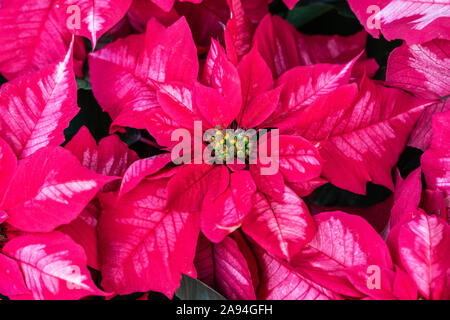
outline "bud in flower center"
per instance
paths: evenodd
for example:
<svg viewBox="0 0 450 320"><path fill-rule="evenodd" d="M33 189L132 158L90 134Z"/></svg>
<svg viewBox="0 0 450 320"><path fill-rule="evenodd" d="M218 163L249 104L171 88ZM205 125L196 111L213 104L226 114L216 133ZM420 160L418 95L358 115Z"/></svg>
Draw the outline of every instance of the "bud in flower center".
<svg viewBox="0 0 450 320"><path fill-rule="evenodd" d="M211 143L208 146L212 156L215 160L216 163L235 163L236 158L241 163L246 163L251 153L251 148L255 145L252 140L253 133L245 131L241 129L236 130L215 128L205 132L205 139Z"/></svg>

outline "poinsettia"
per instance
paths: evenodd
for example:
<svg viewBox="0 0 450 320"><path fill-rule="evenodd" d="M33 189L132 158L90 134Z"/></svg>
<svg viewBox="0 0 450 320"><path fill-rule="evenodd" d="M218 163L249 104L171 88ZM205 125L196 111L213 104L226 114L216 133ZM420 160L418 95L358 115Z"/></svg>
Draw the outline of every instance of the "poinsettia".
<svg viewBox="0 0 450 320"><path fill-rule="evenodd" d="M221 42L225 41L226 35L224 35L224 24L228 29L233 28L228 25L237 19L241 21L247 19L247 24L251 24L253 29L253 25L258 23L269 11L268 7L267 0L205 0L198 3L177 1L171 10L165 11L154 3L148 0L134 0L127 15L130 25L139 32L145 31L147 23L152 18L156 18L162 25L169 26L182 16L185 17L192 31L193 37L198 48L199 54L207 53L212 39L218 40Z"/></svg>
<svg viewBox="0 0 450 320"><path fill-rule="evenodd" d="M0 42L9 45L2 45L0 49L0 72L8 79L13 79L23 75L30 74L58 61L61 57L65 55L71 43L72 35L66 25L66 18L61 16L67 14L56 7L60 0L44 0L40 1L28 0L11 1L2 1L2 5L0 9ZM85 55L85 49L81 38L76 38L74 46L75 65L74 65L77 75L82 76L82 66ZM19 34L22 41L17 41Z"/></svg>
<svg viewBox="0 0 450 320"><path fill-rule="evenodd" d="M292 263L288 264L259 248L255 247L259 263L261 276L258 298L263 299L326 300L338 300L350 297L360 299L415 299L417 295L417 290L411 279L401 270L393 267L388 247L382 239L368 223L359 217L336 211L323 213L314 216L318 230L315 236L294 259Z"/></svg>
<svg viewBox="0 0 450 320"><path fill-rule="evenodd" d="M123 176L130 165L139 159L136 153L133 151L115 135L110 136L101 140L98 145L86 127L82 127L78 132L65 147L69 151L74 154L83 166L93 171L106 176L119 177ZM88 260L88 265L94 269L99 270L100 266L98 254L98 235L97 231L98 219L101 211L101 207L97 198L90 202L75 220L61 227L59 230L71 236L71 238L83 247L86 253ZM115 180L105 185L101 190L102 192L119 190L120 180Z"/></svg>
<svg viewBox="0 0 450 320"><path fill-rule="evenodd" d="M450 117L450 111L433 115L433 136L430 148L422 156L421 161L427 186L431 190L442 193L448 210L450 207L450 161L450 143L448 138L450 133L450 127L449 123Z"/></svg>
<svg viewBox="0 0 450 320"><path fill-rule="evenodd" d="M426 299L448 299L450 272L450 256L447 249L450 235L450 229L448 223L448 205L445 200L445 194L430 182L425 185L426 189L422 191L422 182L421 178L422 168L418 168L407 176L406 180L399 179L391 214L388 242L394 260L414 281L422 297ZM439 118L440 114L434 117Z"/></svg>
<svg viewBox="0 0 450 320"><path fill-rule="evenodd" d="M97 174L83 167L74 156L60 147L44 147L16 163L16 157L9 146L1 139L2 151L1 167L2 171L1 199L2 221L6 220L6 229L15 229L16 235L10 238L11 234L7 234L1 255L0 263L6 272L6 277L1 279L0 293L14 299L77 299L89 295L104 295L94 285L86 268L86 252L70 238L59 233L51 233L53 229L74 220L102 187L112 179ZM25 232L41 232L36 235Z"/></svg>
<svg viewBox="0 0 450 320"><path fill-rule="evenodd" d="M86 266L86 257L82 248L69 237L59 232L49 232L51 233L30 234L17 237L8 242L3 248L0 254L0 275L0 292L12 299L59 300L74 300L93 295L105 295L102 291L97 288L93 282Z"/></svg>
<svg viewBox="0 0 450 320"><path fill-rule="evenodd" d="M450 67L450 42L447 40L436 39L426 43L408 46L404 44L400 47L395 49L389 57L386 76L388 84L411 92L417 96L438 101L433 105L429 106L420 119L410 138L409 145L420 149L424 151L428 148L432 138L431 127L432 115L449 110L450 106L447 101L450 91L450 79L448 75L448 71Z"/></svg>
<svg viewBox="0 0 450 320"><path fill-rule="evenodd" d="M72 33L90 38L95 49L98 39L124 17L131 4L132 0L96 0L92 1L80 0L58 0L55 2L59 14L66 18L66 26Z"/></svg>
<svg viewBox="0 0 450 320"><path fill-rule="evenodd" d="M253 253L243 236L240 233L236 232L225 238L222 242L215 244L208 241L204 236L200 235L197 246L196 256L194 261L198 278L208 285L216 289L225 294L228 299L236 300L252 300L256 299L255 291L259 284L259 279L257 263Z"/></svg>
<svg viewBox="0 0 450 320"><path fill-rule="evenodd" d="M72 66L72 45L62 56L58 56L55 62L36 73L13 80L2 86L0 92L0 104L1 108L0 119L0 135L11 147L19 159L26 157L42 147L61 144L65 140L63 130L67 127L70 121L78 113L78 107L76 101L76 84Z"/></svg>
<svg viewBox="0 0 450 320"><path fill-rule="evenodd" d="M277 16L266 15L257 27L254 35L253 42L272 71L275 78L280 76L291 68L322 63L343 64L347 63L364 50L366 46L367 38L367 33L362 31L351 36L345 37L337 35L332 36L316 35L308 35L300 33L289 23L283 19ZM365 72L368 76L374 75L378 68L378 66L374 59L368 59L364 53L363 55L356 63L352 71L352 76L360 78Z"/></svg>
<svg viewBox="0 0 450 320"><path fill-rule="evenodd" d="M117 193L109 193L100 195L103 211L100 216L99 227L99 243L102 277L102 285L107 291L119 294L127 294L135 292L159 291L171 298L179 286L182 273L187 275L196 276L193 264L195 249L199 231L199 214L166 209L167 196L166 185L168 180L163 178L155 180L144 180L135 188L119 198Z"/></svg>
<svg viewBox="0 0 450 320"><path fill-rule="evenodd" d="M396 0L348 0L349 4L363 26L371 35L377 38L382 34L387 40L401 39L405 40L409 44L414 44L423 43L438 38L447 40L450 36L449 22L450 18L450 7L447 1Z"/></svg>
<svg viewBox="0 0 450 320"><path fill-rule="evenodd" d="M413 278L422 296L427 299L449 299L450 265L450 254L448 250L448 246L450 242L450 227L447 222L435 215L428 215L422 211L417 211L410 220L399 224L390 232L388 242L392 252L394 260Z"/></svg>
<svg viewBox="0 0 450 320"><path fill-rule="evenodd" d="M93 88L101 104L113 117L113 126L129 126L147 129L161 145L172 146L171 135L173 130L179 128L192 129L195 119L201 119L206 124L204 130L220 126L223 131L235 120L242 128L258 127L277 105L280 89L275 87L270 71L256 50L252 50L241 62L237 68L228 60L224 49L214 40L202 76L202 83L196 82L197 73L195 48L192 41L187 36L183 46L170 46L162 42L163 37L155 32L148 31L146 47L137 52L136 68L140 68L143 62L156 53L156 42L170 54L168 58L177 56L186 58L191 67L182 73L177 69L182 65L159 65L159 74L152 72L143 79L139 70L130 74L129 69L117 69L123 76L132 77L142 92L135 100L132 96L137 94L136 89L131 88L125 99L112 100L116 93L109 94L106 90L114 87L115 79L119 80L119 75L110 72L112 82L105 80L103 75L101 82L96 80L97 75L104 74L103 68L111 66L117 50L123 50L116 45L105 48L94 54L91 61ZM175 210L202 211L202 229L206 235L215 241L219 241L240 226L245 216L250 212L252 196L255 190L255 183L266 189L272 185L276 185L277 203L263 196L258 201L263 206L274 206L278 208L261 223L270 225L292 203L302 203L299 198L283 185L283 178L280 173L273 177L261 177L257 170L243 171L236 167L231 175L228 166L203 165L187 165L178 172L168 184L168 199L169 207ZM280 136L280 164L282 172L296 181L306 181L319 175L321 166L320 158L312 145L300 137ZM303 211L290 216L288 221L297 221L296 226L303 226L305 232L298 236L294 234L283 237L281 230L275 231L279 234L274 236L274 240L278 242L292 241L295 249L310 238L313 229L305 205ZM169 34L181 29L186 35L189 31L185 22L181 20L163 32ZM147 110L138 108L139 100L147 101ZM149 30L161 28L156 22L150 21ZM213 189L207 194L210 184L218 183L218 187ZM131 37L124 40L131 44L134 39ZM289 252L283 249L283 255L289 255ZM135 116L142 112L141 118ZM252 175L257 177L254 183ZM165 123L171 125L160 127ZM287 243L281 246L290 247ZM114 101L122 101L119 105Z"/></svg>

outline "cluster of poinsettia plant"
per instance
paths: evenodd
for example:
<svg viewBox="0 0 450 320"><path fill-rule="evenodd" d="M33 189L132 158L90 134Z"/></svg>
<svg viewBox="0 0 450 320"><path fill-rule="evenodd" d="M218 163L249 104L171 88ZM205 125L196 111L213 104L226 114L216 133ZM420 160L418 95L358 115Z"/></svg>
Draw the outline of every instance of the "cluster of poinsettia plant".
<svg viewBox="0 0 450 320"><path fill-rule="evenodd" d="M153 291L169 297L179 296L186 277L197 279L228 299L301 299L450 299L450 112L447 101L450 95L450 3L445 1L391 0L352 0L340 2L362 25L359 32L345 36L302 33L287 20L307 6L301 1L237 0L0 0L0 74L6 79L0 89L0 299L108 299L131 294L146 300ZM366 53L367 41L381 38L400 41L382 68ZM374 189L387 193L387 197L363 207L344 202L323 203L319 200L328 194L365 200ZM101 120L77 126L82 110L100 108L108 120L106 135L96 136ZM405 157L405 149L416 151L419 161L411 168L401 168L399 160ZM87 106L80 98L80 91L88 91L92 98ZM283 14L273 15L273 7L283 8Z"/></svg>

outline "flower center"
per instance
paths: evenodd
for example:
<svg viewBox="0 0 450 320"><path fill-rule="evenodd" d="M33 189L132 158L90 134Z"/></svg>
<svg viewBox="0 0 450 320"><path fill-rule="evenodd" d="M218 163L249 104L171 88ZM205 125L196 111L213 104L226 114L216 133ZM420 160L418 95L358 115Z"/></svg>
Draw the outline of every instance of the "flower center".
<svg viewBox="0 0 450 320"><path fill-rule="evenodd" d="M253 145L248 133L241 129L236 130L230 129L223 129L218 128L211 130L207 130L206 134L207 139L210 143L207 148L211 151L211 155L217 160L227 163L235 163L235 159L239 160L243 163L247 162L249 156Z"/></svg>

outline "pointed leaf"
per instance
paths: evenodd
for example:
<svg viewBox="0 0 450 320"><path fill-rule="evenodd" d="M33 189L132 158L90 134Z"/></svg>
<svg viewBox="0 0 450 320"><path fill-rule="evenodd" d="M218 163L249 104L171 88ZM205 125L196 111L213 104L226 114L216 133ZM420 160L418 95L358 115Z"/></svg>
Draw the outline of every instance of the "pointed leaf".
<svg viewBox="0 0 450 320"><path fill-rule="evenodd" d="M113 179L95 173L81 166L77 159L70 152L58 147L48 147L41 149L20 162L6 195L3 208L9 215L9 224L24 231L33 232L48 232L61 225L66 224L74 220L105 184Z"/></svg>
<svg viewBox="0 0 450 320"><path fill-rule="evenodd" d="M68 126L70 121L78 112L76 97L77 88L72 67L72 46L63 60L31 75L23 77L7 83L0 89L0 135L11 147L20 160L43 147L59 145L65 140L63 130Z"/></svg>
<svg viewBox="0 0 450 320"><path fill-rule="evenodd" d="M105 295L94 284L86 265L86 257L82 248L67 236L59 232L52 232L43 234L31 234L17 237L8 242L3 249L4 254L17 261L24 276L26 285L32 293L32 297L37 300L76 300L91 295Z"/></svg>
<svg viewBox="0 0 450 320"><path fill-rule="evenodd" d="M436 39L429 42L422 44L408 46L404 44L400 47L395 49L389 56L386 78L388 84L411 92L418 96L428 99L440 99L450 94L450 78L448 71L450 68L450 41Z"/></svg>
<svg viewBox="0 0 450 320"><path fill-rule="evenodd" d="M349 296L359 297L360 293L354 289L347 279L346 273L347 269L355 266L368 265L384 266L388 268L392 268L392 263L388 248L383 240L378 234L363 218L337 211L335 212L326 212L313 216L317 226L317 232L312 240L293 260L292 264L300 271L311 279L331 290Z"/></svg>
<svg viewBox="0 0 450 320"><path fill-rule="evenodd" d="M208 164L187 164L169 181L167 188L168 196L167 203L168 201L168 207L177 210L186 210L192 212L200 211L202 201L208 190L210 179L215 180L215 176L220 173L220 169L216 169L215 166Z"/></svg>
<svg viewBox="0 0 450 320"><path fill-rule="evenodd" d="M262 276L261 279L261 285L258 291L258 299L265 300L343 300L342 296L310 280L281 259L275 257L266 252L260 254L260 268Z"/></svg>
<svg viewBox="0 0 450 320"><path fill-rule="evenodd" d="M72 35L66 26L66 13L58 1L52 0L44 0L40 1L28 0L9 0L4 1L0 9L0 43L3 43L0 49L0 72L8 79L12 79L35 72L57 61L66 54L71 42Z"/></svg>
<svg viewBox="0 0 450 320"><path fill-rule="evenodd" d="M371 0L349 0L349 5L367 31L376 38L379 38L381 32L387 40L403 39L409 44L423 43L436 38L449 38L450 30L449 26L450 14L450 9L446 0L429 1L425 0L379 0L375 1Z"/></svg>
<svg viewBox="0 0 450 320"><path fill-rule="evenodd" d="M9 296L20 295L30 293L24 282L23 275L20 270L18 263L14 260L3 254L0 254L0 293L5 296Z"/></svg>
<svg viewBox="0 0 450 320"><path fill-rule="evenodd" d="M434 190L436 189L442 191L445 197L447 208L450 208L450 140L449 142L450 128L449 120L450 118L450 111L434 115L433 118L433 138L430 149L423 154L421 161L425 177L427 188Z"/></svg>
<svg viewBox="0 0 450 320"><path fill-rule="evenodd" d="M102 284L105 289L119 294L129 294L134 292L159 291L171 298L180 284L182 272L187 275L195 276L193 265L196 242L199 231L198 214L166 210L166 182L160 181L143 182L137 187L118 200L115 194L102 195L101 200L104 211L100 218L99 231L102 271Z"/></svg>
<svg viewBox="0 0 450 320"><path fill-rule="evenodd" d="M101 209L97 199L93 199L84 209L77 218L68 224L62 226L58 230L68 235L78 244L83 247L84 250L87 257L87 262L88 266L96 270L100 270L99 254L98 249L98 235L97 231L98 219Z"/></svg>
<svg viewBox="0 0 450 320"><path fill-rule="evenodd" d="M129 165L139 158L134 151L129 149L127 145L120 140L118 136L114 135L105 138L100 141L98 146L87 128L83 126L79 131L65 147L68 150L77 157L81 164L92 171L108 176L122 176Z"/></svg>
<svg viewBox="0 0 450 320"><path fill-rule="evenodd" d="M104 34L124 17L132 2L132 0L64 0L64 6L65 12L73 12L69 10L73 5L77 6L81 17L79 25L68 29L75 34L89 38L93 44L93 48L95 48L98 40Z"/></svg>
<svg viewBox="0 0 450 320"><path fill-rule="evenodd" d="M362 82L358 100L353 104L334 109L330 103L326 109L309 110L296 133L311 141L317 141L316 146L325 162L322 175L335 185L341 188L360 194L365 194L368 181L393 189L391 170L395 165L406 144L409 135L423 109L427 106L426 102L415 98L399 90L382 86L365 78ZM321 120L307 121L312 118L317 117L320 112Z"/></svg>
<svg viewBox="0 0 450 320"><path fill-rule="evenodd" d="M130 191L138 185L145 177L156 173L167 165L171 160L170 154L167 153L139 160L131 164L124 174L120 188L119 197L120 197Z"/></svg>
<svg viewBox="0 0 450 320"><path fill-rule="evenodd" d="M314 222L305 203L289 188L285 187L282 200L278 201L272 200L262 193L258 192L254 194L253 206L243 223L243 231L257 242L261 246L269 252L279 257L289 260L303 248L313 237L315 230Z"/></svg>
<svg viewBox="0 0 450 320"><path fill-rule="evenodd" d="M445 221L435 216L429 216L422 212L412 220L406 223L400 225L389 235L388 242L395 262L405 269L414 280L421 294L427 299L450 299L450 252L448 249L450 245L450 227Z"/></svg>
<svg viewBox="0 0 450 320"><path fill-rule="evenodd" d="M252 205L252 197L256 190L255 184L249 172L247 171L239 171L231 174L230 179L230 186L221 194L217 196L214 192L209 192L206 196L202 204L201 225L202 231L209 240L216 243L221 242L226 236L234 231L241 226L242 222L251 209Z"/></svg>

